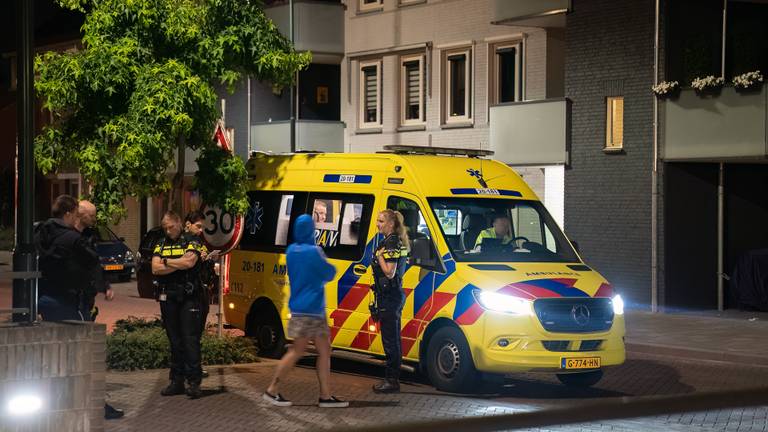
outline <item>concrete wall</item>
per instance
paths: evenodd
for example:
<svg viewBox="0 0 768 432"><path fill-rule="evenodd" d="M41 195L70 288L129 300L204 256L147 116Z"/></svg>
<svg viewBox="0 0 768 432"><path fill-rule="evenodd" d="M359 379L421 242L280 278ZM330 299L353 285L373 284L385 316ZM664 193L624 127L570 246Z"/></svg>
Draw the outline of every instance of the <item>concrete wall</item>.
<svg viewBox="0 0 768 432"><path fill-rule="evenodd" d="M571 165L565 172L565 223L570 237L579 243L582 256L613 283L632 302L649 305L651 280L651 195L653 96L649 90L653 80L654 4L650 1L574 0L572 13L567 16L566 39L566 96L572 100L572 142ZM604 154L606 114L605 97L624 95L624 151L617 154Z"/></svg>
<svg viewBox="0 0 768 432"><path fill-rule="evenodd" d="M64 323L43 322L36 326L28 327L5 324L0 325L0 403L3 409L0 413L0 431L31 431L49 432L104 431L104 401L105 391L106 325L80 322ZM26 418L8 416L5 408L10 398L21 393L38 395L43 399L43 405L41 411Z"/></svg>
<svg viewBox="0 0 768 432"><path fill-rule="evenodd" d="M525 79L525 99L544 99L547 95L547 34L544 29L491 25L492 6L490 0L432 0L411 5L401 5L395 0L385 0L383 10L358 14L358 1L347 2L345 43L347 56L342 64L342 120L346 123L345 148L353 152L377 151L387 144L423 145L488 149L488 73L487 68L489 43L486 38L526 34ZM440 63L443 45L463 42L473 43L472 92L473 125L460 129L446 129L441 124L441 78ZM399 57L403 52L358 57L361 52L402 47L425 43L432 43L431 66L427 66L426 126L422 130L398 132L400 113ZM380 133L368 134L357 133L358 114L359 60L361 59L382 59L382 129Z"/></svg>

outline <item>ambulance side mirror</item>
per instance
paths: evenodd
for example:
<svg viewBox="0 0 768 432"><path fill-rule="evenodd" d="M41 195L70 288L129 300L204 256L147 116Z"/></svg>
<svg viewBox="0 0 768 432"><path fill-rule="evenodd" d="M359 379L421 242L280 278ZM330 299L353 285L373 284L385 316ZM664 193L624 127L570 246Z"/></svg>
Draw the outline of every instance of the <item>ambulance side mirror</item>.
<svg viewBox="0 0 768 432"><path fill-rule="evenodd" d="M436 251L433 242L427 237L418 237L411 240L411 264L421 267L425 269L442 273L446 271L443 263Z"/></svg>

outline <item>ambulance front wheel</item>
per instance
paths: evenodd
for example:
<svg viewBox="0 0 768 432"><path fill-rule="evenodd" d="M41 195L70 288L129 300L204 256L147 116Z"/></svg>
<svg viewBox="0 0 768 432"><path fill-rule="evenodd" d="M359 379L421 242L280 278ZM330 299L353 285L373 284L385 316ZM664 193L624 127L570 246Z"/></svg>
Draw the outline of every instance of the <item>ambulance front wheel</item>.
<svg viewBox="0 0 768 432"><path fill-rule="evenodd" d="M285 353L285 348L286 342L282 324L275 310L268 310L261 313L257 313L255 318L251 319L247 327L246 332L247 336L253 338L258 348L258 353L259 357L278 359Z"/></svg>
<svg viewBox="0 0 768 432"><path fill-rule="evenodd" d="M450 392L464 392L471 388L478 375L474 365L468 345L462 332L454 327L445 327L438 330L431 338L428 345L426 361L426 370L432 384L439 390Z"/></svg>
<svg viewBox="0 0 768 432"><path fill-rule="evenodd" d="M587 372L564 374L557 374L558 380L563 384L569 387L585 388L590 387L598 383L603 376L603 370L595 370Z"/></svg>

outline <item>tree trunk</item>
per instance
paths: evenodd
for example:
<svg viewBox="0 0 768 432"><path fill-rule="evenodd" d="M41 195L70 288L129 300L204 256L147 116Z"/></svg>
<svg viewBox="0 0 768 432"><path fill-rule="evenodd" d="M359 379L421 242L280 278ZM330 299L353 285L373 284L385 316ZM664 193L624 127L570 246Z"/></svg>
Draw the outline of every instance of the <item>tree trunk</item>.
<svg viewBox="0 0 768 432"><path fill-rule="evenodd" d="M177 137L177 171L172 181L172 187L169 193L169 209L172 210L178 214L183 218L183 193L185 170L185 154L186 148L184 135Z"/></svg>

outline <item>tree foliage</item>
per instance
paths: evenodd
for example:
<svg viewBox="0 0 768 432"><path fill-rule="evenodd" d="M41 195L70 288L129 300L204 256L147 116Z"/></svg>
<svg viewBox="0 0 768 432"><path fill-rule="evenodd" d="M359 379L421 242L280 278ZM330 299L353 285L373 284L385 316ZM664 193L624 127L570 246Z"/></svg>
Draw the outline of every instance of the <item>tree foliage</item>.
<svg viewBox="0 0 768 432"><path fill-rule="evenodd" d="M126 196L146 197L163 193L171 187L167 173L174 164L179 143L200 151L195 182L205 203L218 205L233 213L242 213L247 207L245 188L246 173L243 161L220 151L210 138L217 118L215 83L225 84L231 92L239 80L249 75L278 87L290 85L296 72L310 63L310 53L297 53L266 16L257 0L57 0L62 7L81 10L86 13L81 50L62 53L48 52L36 57L36 90L54 119L35 140L35 157L39 168L45 173L76 165L86 181L94 186L90 196L100 207L100 218L109 219L124 215L123 200Z"/></svg>

